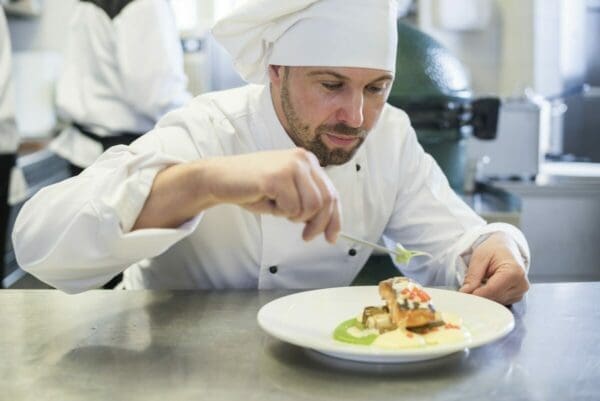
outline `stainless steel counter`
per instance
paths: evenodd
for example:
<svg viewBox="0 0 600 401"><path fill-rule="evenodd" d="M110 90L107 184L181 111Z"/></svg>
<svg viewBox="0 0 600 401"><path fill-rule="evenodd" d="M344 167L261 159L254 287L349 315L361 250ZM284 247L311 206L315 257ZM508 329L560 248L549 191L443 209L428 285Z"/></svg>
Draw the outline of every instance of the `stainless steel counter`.
<svg viewBox="0 0 600 401"><path fill-rule="evenodd" d="M0 400L145 400L278 400L385 400L396 399L429 400L598 400L600 393L600 282L533 285L526 301L513 306L517 326L512 333L496 343L433 361L391 366L339 361L280 342L263 333L256 323L256 314L260 306L287 292L226 291L216 292L93 291L72 297L52 290L7 290L0 292Z"/></svg>

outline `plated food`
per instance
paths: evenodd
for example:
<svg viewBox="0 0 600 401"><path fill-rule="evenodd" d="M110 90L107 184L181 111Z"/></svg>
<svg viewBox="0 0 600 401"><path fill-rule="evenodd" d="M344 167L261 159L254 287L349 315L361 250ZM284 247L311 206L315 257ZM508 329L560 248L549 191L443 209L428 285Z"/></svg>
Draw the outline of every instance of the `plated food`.
<svg viewBox="0 0 600 401"><path fill-rule="evenodd" d="M348 341L336 340L332 334L341 321L350 321L353 326L357 320L356 315L360 314L357 322L362 324L362 313L366 306L386 306L381 297L378 286L351 286L347 287L328 288L297 292L274 299L261 307L257 315L257 320L261 328L276 339L337 358L372 363L400 363L429 360L485 345L502 338L513 330L515 322L511 311L502 305L481 297L452 290L436 288L422 288L432 298L428 301L440 315L443 322L457 325L469 334L462 341L404 347L386 347L373 344L376 338L383 338L394 329L380 334L378 330L365 335L374 337L369 341L346 330ZM424 339L433 341L435 330ZM424 336L412 330L414 336ZM368 328L358 326L361 331Z"/></svg>
<svg viewBox="0 0 600 401"><path fill-rule="evenodd" d="M470 334L464 325L460 317L436 310L431 297L421 285L405 277L393 277L379 283L378 289L380 297L384 301L383 305L365 306L359 317L349 319L339 324L335 329L333 335L334 339L341 342L382 348L395 349L416 348L442 344L448 344L462 342L469 339Z"/></svg>

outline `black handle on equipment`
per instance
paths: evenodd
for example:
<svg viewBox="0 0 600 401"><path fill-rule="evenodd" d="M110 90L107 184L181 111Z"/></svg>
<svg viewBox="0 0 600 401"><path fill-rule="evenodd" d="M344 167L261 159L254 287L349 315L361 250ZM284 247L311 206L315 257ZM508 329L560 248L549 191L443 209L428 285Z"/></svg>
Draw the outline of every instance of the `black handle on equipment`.
<svg viewBox="0 0 600 401"><path fill-rule="evenodd" d="M481 98L472 102L471 106L473 115L471 123L473 128L473 134L476 138L484 140L496 139L500 101L498 98Z"/></svg>

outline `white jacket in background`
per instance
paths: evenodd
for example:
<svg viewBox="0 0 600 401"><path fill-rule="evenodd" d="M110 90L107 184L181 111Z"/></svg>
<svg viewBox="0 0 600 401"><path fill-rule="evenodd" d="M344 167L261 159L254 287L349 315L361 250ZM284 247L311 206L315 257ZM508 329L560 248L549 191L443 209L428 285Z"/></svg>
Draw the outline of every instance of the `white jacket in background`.
<svg viewBox="0 0 600 401"><path fill-rule="evenodd" d="M43 189L22 208L16 223L13 238L18 262L28 272L66 292L77 292L99 286L126 267L124 278L126 288L180 289L205 288L312 288L348 285L372 253L370 248L340 240L333 246L321 237L305 243L300 236L304 225L268 215L256 215L234 205L220 205L209 209L176 229L149 229L130 231L148 195L156 172L171 164L206 158L267 150L294 148L293 144L277 119L268 87L252 85L241 88L200 96L184 108L170 113L161 120L155 129L130 145L113 147L81 175ZM457 285L462 282L473 244L491 231L506 231L515 238L525 259L529 260L528 245L519 230L506 224L488 225L455 195L442 172L432 158L423 151L405 113L387 104L378 122L352 160L343 165L329 167L325 170L340 194L344 231L370 241L399 241L408 248L425 250L434 255L433 259L416 258L401 271L426 285Z"/></svg>
<svg viewBox="0 0 600 401"><path fill-rule="evenodd" d="M172 11L167 0L136 0L108 1L79 1L75 6L70 24L67 48L62 74L57 85L56 103L60 115L67 121L73 121L91 128L98 136L109 136L119 132L144 133L152 129L155 124L165 113L182 105L192 97L186 90L187 80L183 67L183 54ZM51 144L51 148L57 153L80 167L88 167L102 152L102 146L70 126Z"/></svg>
<svg viewBox="0 0 600 401"><path fill-rule="evenodd" d="M15 116L14 92L11 76L11 51L10 38L5 15L2 7L0 4L0 154L5 153L15 153L18 147L19 139L19 135L16 127Z"/></svg>

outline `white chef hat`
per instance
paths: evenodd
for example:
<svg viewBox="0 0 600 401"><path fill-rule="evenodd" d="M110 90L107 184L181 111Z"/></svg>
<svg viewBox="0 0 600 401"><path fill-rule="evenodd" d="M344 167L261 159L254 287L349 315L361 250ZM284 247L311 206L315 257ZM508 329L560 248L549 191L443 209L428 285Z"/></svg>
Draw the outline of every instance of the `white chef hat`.
<svg viewBox="0 0 600 401"><path fill-rule="evenodd" d="M269 65L349 67L373 68L394 72L397 41L397 0L248 0L237 7L228 15L216 23L212 30L214 36L232 56L237 70L246 81L254 83L268 83L267 69Z"/></svg>

